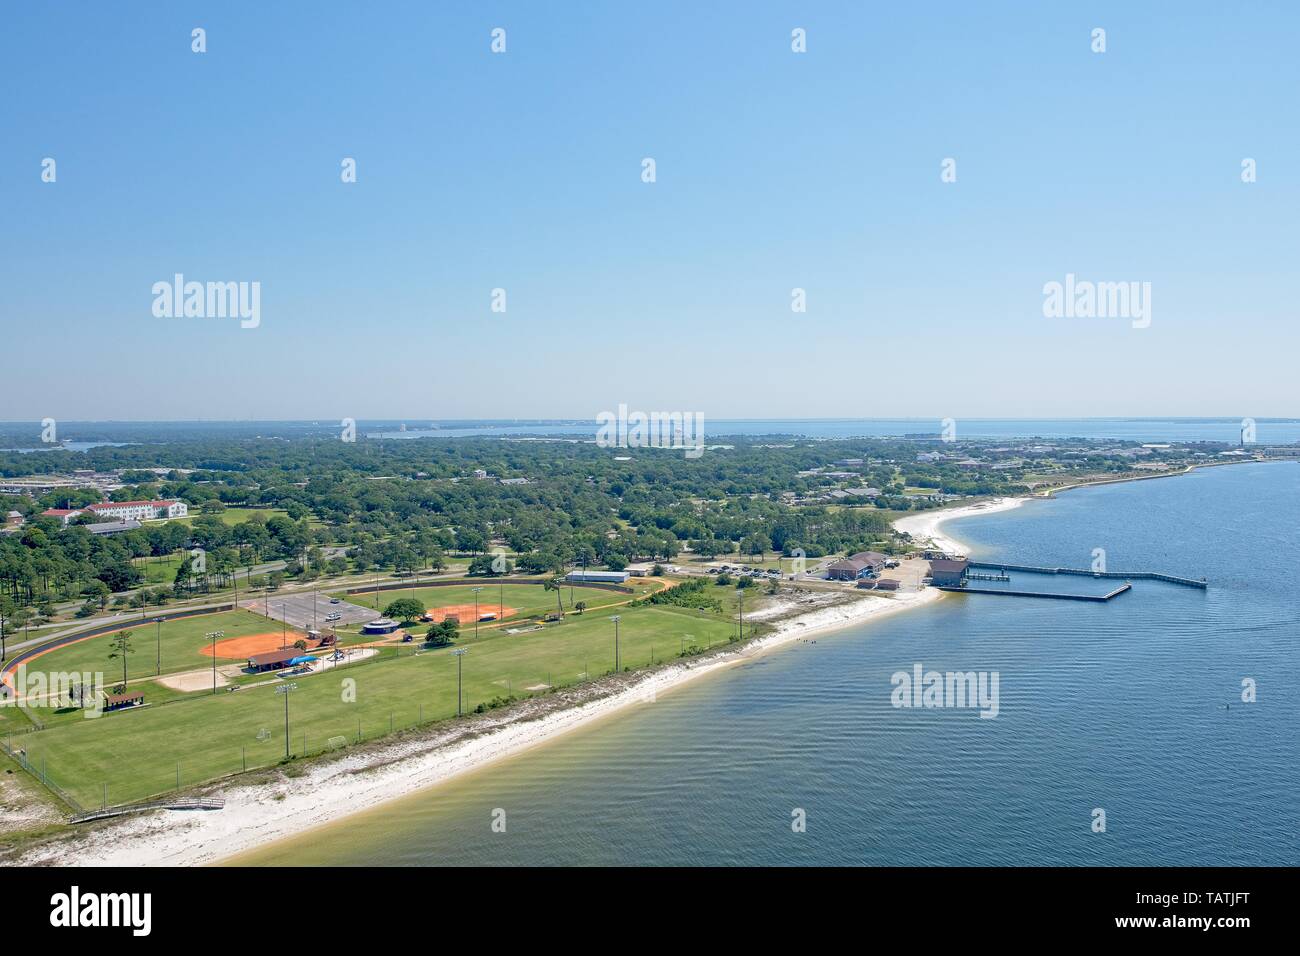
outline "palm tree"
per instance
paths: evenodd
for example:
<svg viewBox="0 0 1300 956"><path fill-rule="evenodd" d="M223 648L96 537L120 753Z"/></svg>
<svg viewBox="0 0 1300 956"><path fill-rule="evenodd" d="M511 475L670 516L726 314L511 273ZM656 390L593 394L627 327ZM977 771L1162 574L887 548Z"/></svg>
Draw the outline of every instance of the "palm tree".
<svg viewBox="0 0 1300 956"><path fill-rule="evenodd" d="M557 575L546 580L543 584L545 590L554 590L557 595L557 607L559 615L563 617L562 594L562 586L563 582L562 578Z"/></svg>

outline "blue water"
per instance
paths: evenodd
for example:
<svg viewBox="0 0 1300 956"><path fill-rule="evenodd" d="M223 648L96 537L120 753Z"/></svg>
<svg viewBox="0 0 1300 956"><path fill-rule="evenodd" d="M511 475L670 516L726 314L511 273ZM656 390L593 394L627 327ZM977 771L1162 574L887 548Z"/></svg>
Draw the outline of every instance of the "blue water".
<svg viewBox="0 0 1300 956"><path fill-rule="evenodd" d="M1203 441L1237 444L1242 437L1242 417L997 419L955 418L957 439L996 440L1018 438L1121 440L1152 442ZM68 444L73 451L124 443L216 439L337 437L342 423L331 421L246 422L60 422L60 433L76 439ZM942 424L937 418L855 419L730 419L709 417L705 411L706 440L724 442L729 437L788 436L827 439L940 435ZM556 436L595 437L595 415L563 421L545 420L368 420L357 423L359 432L370 437L398 439L527 436L541 437ZM1300 418L1255 418L1257 443L1284 444L1300 441ZM0 423L0 444L11 450L49 450L31 447L42 431L39 423Z"/></svg>
<svg viewBox="0 0 1300 956"><path fill-rule="evenodd" d="M960 419L955 420L958 439L1063 438L1118 439L1149 442L1206 441L1239 443L1243 418ZM916 435L938 436L942 427L940 419L765 419L745 420L705 418L705 434L711 439L745 436L783 435L830 439ZM444 423L438 429L419 428L412 422L404 433L393 427L368 430L369 437L410 439L428 437L449 438L491 436L524 436L593 435L596 427L593 420L555 423ZM1282 444L1300 441L1300 421L1293 419L1257 419L1256 442L1263 444Z"/></svg>
<svg viewBox="0 0 1300 956"><path fill-rule="evenodd" d="M1130 594L1105 604L955 594L927 608L789 647L696 683L512 760L277 846L253 858L262 863L419 864L1295 864L1300 862L1300 744L1297 739L1300 619L1292 571L1300 562L1300 464L1279 462L1203 470L1185 477L1081 489L1013 511L951 523L947 528L982 558L1088 567L1094 548L1106 548L1109 566L1210 578L1208 592L1141 580ZM890 676L919 662L927 669L996 671L1000 676L1000 713L994 720L958 709L894 709ZM1257 681L1258 702L1241 703L1242 678ZM796 807L807 812L807 833L793 833L789 822ZM506 833L491 832L492 812L506 810ZM1090 829L1096 807L1106 811L1106 833Z"/></svg>

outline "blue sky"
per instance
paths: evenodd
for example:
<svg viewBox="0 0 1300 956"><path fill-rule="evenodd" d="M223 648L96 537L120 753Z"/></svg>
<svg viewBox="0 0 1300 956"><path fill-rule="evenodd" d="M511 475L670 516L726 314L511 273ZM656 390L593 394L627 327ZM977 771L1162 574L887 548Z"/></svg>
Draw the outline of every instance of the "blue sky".
<svg viewBox="0 0 1300 956"><path fill-rule="evenodd" d="M1300 18L1290 3L1017 3L893 5L779 3L330 4L15 3L0 6L0 419L587 417L612 408L696 410L712 417L893 416L1300 415L1293 370L1300 339L1295 288L1300 61L1292 49ZM154 317L151 287L178 272L197 281L260 281L261 326L249 330L230 320ZM1152 283L1151 327L1137 330L1125 319L1045 319L1042 286L1065 278ZM357 159L358 183L340 183L342 158ZM1240 182L1242 158L1258 161L1258 183ZM808 53L790 52L792 28L806 28ZM492 28L507 30L507 53L489 52ZM208 52L190 52L193 27L206 28ZM56 158L57 183L40 182L42 158ZM807 313L790 311L793 287L807 289ZM939 181L943 158L957 160L957 183ZM1107 52L1090 51L1092 28L1107 29ZM642 157L656 159L657 182L641 182ZM507 289L507 313L489 310L495 287Z"/></svg>

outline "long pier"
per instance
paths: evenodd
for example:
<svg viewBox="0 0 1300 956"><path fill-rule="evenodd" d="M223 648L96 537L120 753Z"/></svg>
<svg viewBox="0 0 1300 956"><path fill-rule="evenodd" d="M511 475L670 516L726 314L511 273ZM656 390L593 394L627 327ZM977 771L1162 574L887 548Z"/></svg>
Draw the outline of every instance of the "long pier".
<svg viewBox="0 0 1300 956"><path fill-rule="evenodd" d="M1203 578L1199 580L1156 572L1109 572L1070 568L1054 568L971 561L968 567L996 570L1003 572L1014 571L1048 574L1064 574L1100 578L1116 578L1128 580L1155 580L1204 590L1208 588L1208 581Z"/></svg>
<svg viewBox="0 0 1300 956"><path fill-rule="evenodd" d="M1067 600L1097 602L1105 602L1132 589L1132 585L1127 582L1103 595L1095 595L1025 591L989 588L950 586L936 586L939 590L957 593L978 594Z"/></svg>

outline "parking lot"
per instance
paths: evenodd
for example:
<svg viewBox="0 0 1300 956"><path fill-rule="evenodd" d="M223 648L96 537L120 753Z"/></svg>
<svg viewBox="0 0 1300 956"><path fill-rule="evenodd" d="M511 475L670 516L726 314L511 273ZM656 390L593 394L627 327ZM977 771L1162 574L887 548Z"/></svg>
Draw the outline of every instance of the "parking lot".
<svg viewBox="0 0 1300 956"><path fill-rule="evenodd" d="M301 630L313 629L320 630L371 621L380 616L378 611L343 601L331 605L329 596L322 594L298 592L292 594L288 593L242 602L242 607L265 615L276 621L283 621L291 627ZM327 616L338 613L340 618L334 621L326 621Z"/></svg>

